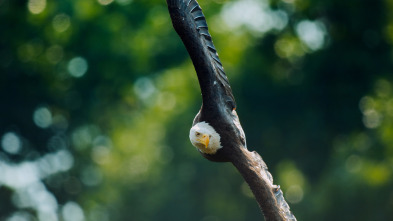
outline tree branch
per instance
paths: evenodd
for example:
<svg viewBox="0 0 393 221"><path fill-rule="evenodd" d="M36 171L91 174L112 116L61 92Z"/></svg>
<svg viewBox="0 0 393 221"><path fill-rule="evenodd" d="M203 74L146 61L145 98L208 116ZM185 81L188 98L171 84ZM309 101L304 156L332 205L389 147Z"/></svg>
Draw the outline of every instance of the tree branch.
<svg viewBox="0 0 393 221"><path fill-rule="evenodd" d="M256 199L263 213L266 220L271 221L281 220L295 221L296 219L290 210L290 209L283 196L283 192L281 190L279 186L273 185L273 179L265 163L262 159L260 155L255 151L251 152L244 148L238 148L239 152L236 156L232 161L232 163L238 170L248 184Z"/></svg>
<svg viewBox="0 0 393 221"><path fill-rule="evenodd" d="M268 171L266 165L258 153L254 152L249 152L246 147L245 135L235 110L236 106L229 83L216 50L213 44L211 36L208 30L207 24L201 8L196 0L167 0L168 7L174 28L182 40L193 62L198 78L201 89L203 101L202 108L194 120L194 124L198 122L207 122L220 134L222 147L214 154L201 154L209 160L219 162L231 162L238 170L250 187L267 221L296 221L295 217L291 212L283 196L281 189L277 186L273 185L273 180L271 175Z"/></svg>

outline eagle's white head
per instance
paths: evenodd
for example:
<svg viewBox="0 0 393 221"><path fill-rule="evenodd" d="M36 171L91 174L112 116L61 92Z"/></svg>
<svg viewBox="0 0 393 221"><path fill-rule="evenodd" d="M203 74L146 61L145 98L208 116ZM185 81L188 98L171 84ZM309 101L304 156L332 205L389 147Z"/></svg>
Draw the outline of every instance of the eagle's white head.
<svg viewBox="0 0 393 221"><path fill-rule="evenodd" d="M199 122L192 127L190 131L190 135L189 135L191 143L200 151L203 153L208 154L214 154L216 153L218 149L222 148L220 141L220 135L216 132L214 128L207 123L205 122Z"/></svg>

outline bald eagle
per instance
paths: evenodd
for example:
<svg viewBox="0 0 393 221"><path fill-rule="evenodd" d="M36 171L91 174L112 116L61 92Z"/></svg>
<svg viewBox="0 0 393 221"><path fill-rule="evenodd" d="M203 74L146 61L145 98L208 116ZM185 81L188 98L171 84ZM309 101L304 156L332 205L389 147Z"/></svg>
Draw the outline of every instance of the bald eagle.
<svg viewBox="0 0 393 221"><path fill-rule="evenodd" d="M282 192L278 186L273 185L273 180L271 175L268 171L266 165L258 153L247 151L245 135L236 112L236 103L230 85L208 29L207 23L201 8L196 0L167 0L168 7L174 28L182 40L190 56L196 71L202 95L202 105L193 122L189 137L192 143L203 156L209 160L219 162L231 162L239 171L245 180L249 185L267 221L268 220L296 220L284 198Z"/></svg>
<svg viewBox="0 0 393 221"><path fill-rule="evenodd" d="M236 112L236 103L229 82L209 32L206 20L201 8L196 0L167 0L168 6L172 20L173 26L181 38L191 58L197 74L200 85L202 96L202 105L200 110L194 119L192 127L190 131L190 138L191 142L205 158L214 161L222 162L231 161L238 147L246 148L246 141L244 132L240 124L238 116Z"/></svg>

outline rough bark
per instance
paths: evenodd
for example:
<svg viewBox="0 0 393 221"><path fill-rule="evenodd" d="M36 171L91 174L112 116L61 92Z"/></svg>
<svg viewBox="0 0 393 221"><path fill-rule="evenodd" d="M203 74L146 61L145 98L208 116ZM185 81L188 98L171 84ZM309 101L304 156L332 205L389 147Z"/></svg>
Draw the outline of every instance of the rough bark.
<svg viewBox="0 0 393 221"><path fill-rule="evenodd" d="M279 186L273 185L273 179L265 163L257 152L251 152L244 148L239 148L240 152L237 157L233 159L232 163L238 170L248 184L254 195L263 213L266 220L270 221L283 220L294 221L296 220L284 198L283 193Z"/></svg>

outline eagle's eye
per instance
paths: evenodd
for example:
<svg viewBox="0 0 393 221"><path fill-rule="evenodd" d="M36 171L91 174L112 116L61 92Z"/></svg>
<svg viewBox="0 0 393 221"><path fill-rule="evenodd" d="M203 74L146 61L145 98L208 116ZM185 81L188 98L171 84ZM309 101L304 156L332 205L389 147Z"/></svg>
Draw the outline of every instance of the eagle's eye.
<svg viewBox="0 0 393 221"><path fill-rule="evenodd" d="M213 137L211 136L213 135L209 135L209 138Z"/></svg>
<svg viewBox="0 0 393 221"><path fill-rule="evenodd" d="M200 136L200 133L198 132L195 133L196 136Z"/></svg>

